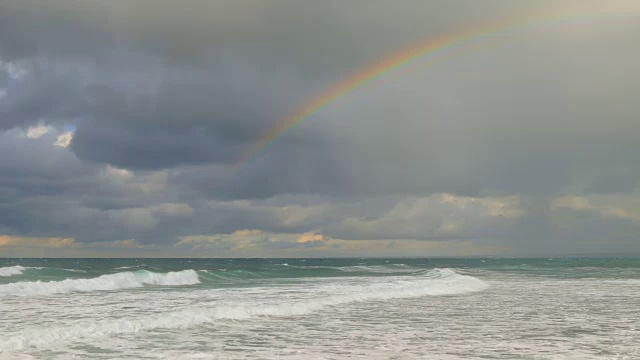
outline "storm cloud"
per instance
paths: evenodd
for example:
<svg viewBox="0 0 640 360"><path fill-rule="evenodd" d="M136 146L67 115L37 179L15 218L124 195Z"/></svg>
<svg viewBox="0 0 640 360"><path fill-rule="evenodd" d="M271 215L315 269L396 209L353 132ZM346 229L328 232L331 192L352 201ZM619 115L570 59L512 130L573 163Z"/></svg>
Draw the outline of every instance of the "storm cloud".
<svg viewBox="0 0 640 360"><path fill-rule="evenodd" d="M8 0L0 3L0 235L12 237L0 254L10 255L22 237L31 248L37 239L68 239L69 255L83 246L112 249L166 256L190 254L188 250L209 249L211 256L241 254L318 256L359 254L357 244L369 243L382 254L402 254L403 243L408 254L424 243L421 254L573 254L638 251L640 155L640 49L635 44L640 34L640 6L630 1L545 1L530 3L495 0L484 2L457 0L446 4L407 0L392 4L388 2L301 1L125 2L60 1L53 3ZM420 57L341 96L256 151L275 125L338 82L404 48L445 35L535 12L543 20L512 26ZM315 234L322 242L297 242L301 234ZM550 19L560 9L569 15Z"/></svg>

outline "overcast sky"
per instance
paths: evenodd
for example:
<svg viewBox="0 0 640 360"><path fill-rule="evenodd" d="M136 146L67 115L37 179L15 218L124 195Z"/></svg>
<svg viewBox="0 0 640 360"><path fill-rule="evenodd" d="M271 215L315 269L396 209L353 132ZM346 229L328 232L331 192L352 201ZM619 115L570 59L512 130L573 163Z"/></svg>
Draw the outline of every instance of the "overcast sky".
<svg viewBox="0 0 640 360"><path fill-rule="evenodd" d="M5 0L0 1L0 256L211 256L215 257L418 256L623 254L640 253L640 4L637 0L579 1L447 0L370 0L176 1L154 0L103 1L61 0L57 1ZM476 37L433 55L424 55L344 95L243 162L243 157L279 121L334 84L407 47L475 27L508 21L529 14L536 14L537 20Z"/></svg>

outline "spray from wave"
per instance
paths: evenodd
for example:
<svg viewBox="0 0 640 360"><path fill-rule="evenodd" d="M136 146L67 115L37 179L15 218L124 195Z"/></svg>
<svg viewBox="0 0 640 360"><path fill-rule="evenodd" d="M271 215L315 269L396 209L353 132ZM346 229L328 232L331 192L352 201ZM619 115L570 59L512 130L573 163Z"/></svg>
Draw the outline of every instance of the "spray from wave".
<svg viewBox="0 0 640 360"><path fill-rule="evenodd" d="M151 316L136 318L107 320L78 324L73 326L47 329L35 328L0 340L0 353L4 351L16 351L31 347L40 347L55 343L73 341L84 338L93 338L117 334L132 333L157 329L186 328L214 322L225 319L240 320L258 317L281 317L300 316L331 307L349 303L444 295L454 295L481 291L490 286L483 281L474 277L459 274L449 269L435 269L416 280L405 280L394 282L382 282L366 285L350 285L347 292L342 289L341 294L297 301L283 301L283 297L261 304L251 303L213 307L194 307Z"/></svg>
<svg viewBox="0 0 640 360"><path fill-rule="evenodd" d="M368 265L370 266L359 265L342 267L336 268L339 270L345 272L365 272L386 274L399 273L411 273L422 272L424 269L410 267L403 264L392 264L388 265Z"/></svg>
<svg viewBox="0 0 640 360"><path fill-rule="evenodd" d="M1 267L0 270L0 276L5 277L11 276L18 275L22 274L27 268L23 267L19 265L14 265L16 266L5 267Z"/></svg>
<svg viewBox="0 0 640 360"><path fill-rule="evenodd" d="M28 296L33 295L64 294L62 293L83 292L113 290L137 288L147 285L161 285L165 286L192 285L200 282L198 275L195 270L185 270L176 272L160 273L156 273L144 270L133 272L124 272L99 276L100 277L85 279L67 279L59 281L52 281L44 282L40 281L24 282L19 282L0 285L0 295Z"/></svg>

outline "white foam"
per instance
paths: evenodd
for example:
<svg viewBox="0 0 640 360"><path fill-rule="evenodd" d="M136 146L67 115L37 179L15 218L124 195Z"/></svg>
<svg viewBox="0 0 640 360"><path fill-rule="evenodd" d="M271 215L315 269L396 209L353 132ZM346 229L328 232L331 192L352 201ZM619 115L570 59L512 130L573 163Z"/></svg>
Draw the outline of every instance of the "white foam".
<svg viewBox="0 0 640 360"><path fill-rule="evenodd" d="M329 266L304 266L306 265L297 266L287 265L293 268L308 270L306 269L320 269L335 270L349 273L356 272L364 272L388 274L397 273L417 273L426 270L422 268L411 267L404 264L388 264L386 265L371 265L367 266L363 265L345 266L341 267Z"/></svg>
<svg viewBox="0 0 640 360"><path fill-rule="evenodd" d="M16 266L5 267L1 267L0 270L0 276L5 277L22 274L27 268L23 267L19 265L14 265Z"/></svg>
<svg viewBox="0 0 640 360"><path fill-rule="evenodd" d="M60 281L52 281L44 282L40 281L30 282L19 282L0 285L0 295L10 295L23 296L55 294L77 292L85 292L137 288L146 285L163 285L167 286L180 285L190 285L200 283L197 272L193 270L185 270L176 272L158 273L143 270L134 272L124 272L99 276L100 277L85 279L67 279Z"/></svg>
<svg viewBox="0 0 640 360"><path fill-rule="evenodd" d="M72 269L71 269L62 268L57 270L60 270L69 272L82 273L86 273L86 271L85 270L77 269Z"/></svg>
<svg viewBox="0 0 640 360"><path fill-rule="evenodd" d="M402 280L391 282L382 282L366 285L351 285L341 289L342 294L297 301L281 301L287 298L282 296L269 302L239 304L231 306L205 307L192 307L179 311L175 311L137 318L107 320L81 323L71 326L45 329L37 328L23 331L18 334L0 339L0 351L17 351L27 348L37 348L56 343L67 342L85 338L93 338L126 333L132 333L157 329L187 328L224 319L242 320L257 317L281 317L300 316L331 307L349 303L429 296L460 294L485 290L489 285L477 278L458 274L448 269L436 269L417 280Z"/></svg>
<svg viewBox="0 0 640 360"><path fill-rule="evenodd" d="M391 264L387 265L368 265L370 266L360 265L333 268L345 272L361 272L384 273L414 273L419 271L423 269L409 267L404 264Z"/></svg>

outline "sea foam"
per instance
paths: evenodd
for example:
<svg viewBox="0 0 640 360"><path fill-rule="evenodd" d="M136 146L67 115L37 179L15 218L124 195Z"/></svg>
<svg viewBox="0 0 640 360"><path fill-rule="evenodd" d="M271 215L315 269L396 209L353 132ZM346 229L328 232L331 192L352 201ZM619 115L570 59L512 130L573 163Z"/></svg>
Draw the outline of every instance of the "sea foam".
<svg viewBox="0 0 640 360"><path fill-rule="evenodd" d="M123 272L112 274L103 275L95 278L81 279L67 279L59 281L52 281L44 282L40 281L30 282L19 282L0 285L0 295L8 295L23 296L38 295L59 294L75 292L84 292L114 290L136 288L146 285L162 285L167 286L196 284L200 282L198 275L195 270L185 270L176 272L160 273L156 273L144 270L132 272Z"/></svg>
<svg viewBox="0 0 640 360"><path fill-rule="evenodd" d="M395 282L383 282L365 285L350 285L347 292L342 286L341 294L296 301L286 301L285 297L262 303L240 303L236 305L209 307L191 307L178 311L174 311L134 318L127 318L78 323L71 326L45 329L37 328L26 330L0 340L0 351L17 351L27 348L36 348L56 343L74 341L85 338L93 338L126 333L134 333L159 329L187 328L226 319L241 320L259 317L282 317L301 316L330 307L357 302L386 300L427 296L452 295L481 291L488 288L488 284L477 278L459 274L449 269L434 269L418 279Z"/></svg>
<svg viewBox="0 0 640 360"><path fill-rule="evenodd" d="M23 267L19 265L14 265L16 266L4 267L0 267L0 276L5 277L22 274L27 268Z"/></svg>

